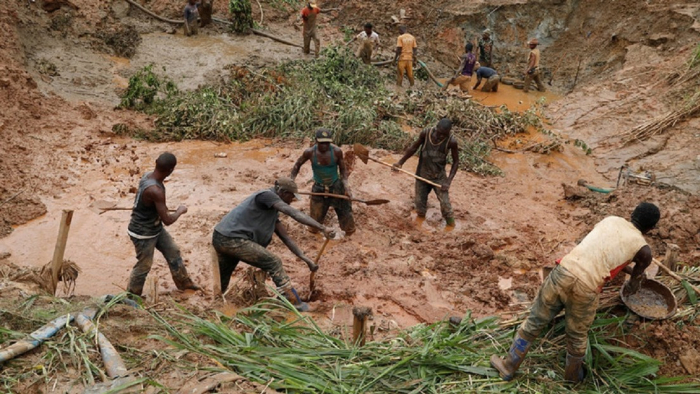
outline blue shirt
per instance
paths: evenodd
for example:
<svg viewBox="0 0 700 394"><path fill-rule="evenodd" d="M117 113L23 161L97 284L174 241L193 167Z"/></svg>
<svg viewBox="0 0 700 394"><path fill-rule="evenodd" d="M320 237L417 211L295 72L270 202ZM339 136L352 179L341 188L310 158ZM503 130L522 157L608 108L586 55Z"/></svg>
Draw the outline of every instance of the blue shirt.
<svg viewBox="0 0 700 394"><path fill-rule="evenodd" d="M485 78L487 79L495 75L497 75L497 73L494 69L487 67L483 67L482 65L476 72L476 76L479 78Z"/></svg>

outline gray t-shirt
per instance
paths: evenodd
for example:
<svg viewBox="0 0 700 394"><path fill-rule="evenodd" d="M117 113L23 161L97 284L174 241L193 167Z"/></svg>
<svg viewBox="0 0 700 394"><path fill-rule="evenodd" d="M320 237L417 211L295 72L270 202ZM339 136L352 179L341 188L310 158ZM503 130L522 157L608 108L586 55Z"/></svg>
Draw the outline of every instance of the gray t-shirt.
<svg viewBox="0 0 700 394"><path fill-rule="evenodd" d="M231 238L240 238L249 240L265 247L270 243L278 220L278 211L272 207L273 205L283 200L271 189L267 189L257 192L247 198L240 204L228 213L215 227L215 231L224 236Z"/></svg>

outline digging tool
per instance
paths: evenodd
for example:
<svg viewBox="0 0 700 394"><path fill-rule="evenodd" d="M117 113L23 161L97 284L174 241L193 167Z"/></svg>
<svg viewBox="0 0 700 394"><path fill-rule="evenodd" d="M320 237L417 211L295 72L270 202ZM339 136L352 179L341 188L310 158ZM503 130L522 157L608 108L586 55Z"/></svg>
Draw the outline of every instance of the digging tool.
<svg viewBox="0 0 700 394"><path fill-rule="evenodd" d="M353 150L356 155L360 158L363 163L367 164L368 160L370 160L386 166L399 171L407 174L415 178L438 188L442 188L442 185L435 183L401 168L397 168L392 165L382 161L373 158L369 156L369 152L367 148L366 148L360 144L354 144Z"/></svg>
<svg viewBox="0 0 700 394"><path fill-rule="evenodd" d="M682 278L669 268L661 262L655 259L652 259L653 263L654 263L666 273L681 284L688 284L688 286L694 290L697 294L700 294L700 289L696 286L691 284L686 280Z"/></svg>
<svg viewBox="0 0 700 394"><path fill-rule="evenodd" d="M307 195L314 196L319 196L337 198L358 202L363 203L367 205L380 205L385 204L390 202L390 200L383 199L365 200L360 199L356 198L352 198L345 195L334 194L330 193L325 193L303 192L297 192L297 194Z"/></svg>
<svg viewBox="0 0 700 394"><path fill-rule="evenodd" d="M313 271L310 275L309 290L309 301L315 289L315 276L317 271ZM318 266L319 261L327 246L330 240L330 238L326 238L315 260L315 264Z"/></svg>
<svg viewBox="0 0 700 394"><path fill-rule="evenodd" d="M586 180L580 179L579 179L577 183L580 186L582 186L592 191L605 194L608 194L614 191L616 189L609 189L597 187L592 185L588 184Z"/></svg>

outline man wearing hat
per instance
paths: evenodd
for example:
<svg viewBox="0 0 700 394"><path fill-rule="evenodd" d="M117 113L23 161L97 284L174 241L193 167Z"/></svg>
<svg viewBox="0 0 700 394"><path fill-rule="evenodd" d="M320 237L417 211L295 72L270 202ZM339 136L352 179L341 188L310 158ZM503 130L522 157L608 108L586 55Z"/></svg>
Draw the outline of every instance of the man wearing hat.
<svg viewBox="0 0 700 394"><path fill-rule="evenodd" d="M532 38L528 44L530 48L527 67L524 73L524 84L523 91L527 93L529 90L530 84L533 80L536 82L538 91L543 92L546 90L541 80L539 69L540 57L540 51L537 47L539 43L537 38Z"/></svg>
<svg viewBox="0 0 700 394"><path fill-rule="evenodd" d="M490 35L491 33L489 29L485 29L482 35L482 38L478 40L477 52L477 56L479 63L483 66L488 67L492 67L492 62L493 42Z"/></svg>
<svg viewBox="0 0 700 394"><path fill-rule="evenodd" d="M295 179L304 163L311 160L314 184L312 188L312 193L329 193L339 195L352 196L348 183L348 172L344 160L342 150L337 146L332 144L332 132L324 127L316 131L315 136L316 144L310 148L306 149L293 166L290 177ZM329 208L333 207L337 215L340 226L347 236L355 233L355 226L351 201L346 199L317 196L310 196L310 216L320 223L324 223Z"/></svg>
<svg viewBox="0 0 700 394"><path fill-rule="evenodd" d="M270 275L278 290L300 311L307 311L309 306L300 300L296 291L293 287L280 258L266 249L272 238L274 232L292 252L307 264L311 271L316 271L319 267L307 257L288 235L278 216L280 211L301 223L322 231L327 238L333 238L335 234L331 230L289 205L293 201L298 198L297 194L298 188L294 181L289 178L283 177L276 180L274 187L255 192L227 214L214 228L212 243L218 257L221 291L225 292L233 272L240 261L261 269Z"/></svg>

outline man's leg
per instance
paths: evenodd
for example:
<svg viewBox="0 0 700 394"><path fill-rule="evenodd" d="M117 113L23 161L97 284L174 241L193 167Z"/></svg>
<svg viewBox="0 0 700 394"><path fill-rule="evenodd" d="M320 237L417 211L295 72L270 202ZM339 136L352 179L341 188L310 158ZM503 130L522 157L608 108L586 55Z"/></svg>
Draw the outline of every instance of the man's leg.
<svg viewBox="0 0 700 394"><path fill-rule="evenodd" d="M542 84L541 76L539 71L536 71L534 75L534 79L537 85L537 87L538 91L543 92L547 91L546 90L546 89L543 83Z"/></svg>
<svg viewBox="0 0 700 394"><path fill-rule="evenodd" d="M440 203L440 205L442 216L446 221L447 226L455 226L455 221L453 211L450 201L449 192L444 192L438 188L434 188L435 193Z"/></svg>
<svg viewBox="0 0 700 394"><path fill-rule="evenodd" d="M500 80L500 76L497 75L492 77L493 80L492 83L491 91L493 92L497 92Z"/></svg>
<svg viewBox="0 0 700 394"><path fill-rule="evenodd" d="M527 72L524 79L523 92L528 93L530 88L530 85L533 80L533 74L527 74Z"/></svg>
<svg viewBox="0 0 700 394"><path fill-rule="evenodd" d="M572 382L579 382L584 378L583 361L588 344L588 332L594 320L599 302L599 295L586 287L578 281L566 297L565 304L565 325L567 340L567 355L565 373L565 379Z"/></svg>
<svg viewBox="0 0 700 394"><path fill-rule="evenodd" d="M212 240L212 244L216 252L219 265L220 286L222 294L225 293L230 281L231 276L235 270L239 261L239 259L232 255L232 251L237 244L236 239L227 237L224 236L215 231Z"/></svg>
<svg viewBox="0 0 700 394"><path fill-rule="evenodd" d="M456 80L459 81L459 85L462 92L468 92L471 82L471 77L469 76L461 76Z"/></svg>
<svg viewBox="0 0 700 394"><path fill-rule="evenodd" d="M406 70L408 79L410 83L410 86L413 87L414 85L413 65L412 61L407 61Z"/></svg>
<svg viewBox="0 0 700 394"><path fill-rule="evenodd" d="M416 180L415 185L415 190L414 203L415 207L418 217L425 217L427 210L427 202L428 196L431 190L432 190L432 186L420 180Z"/></svg>
<svg viewBox="0 0 700 394"><path fill-rule="evenodd" d="M308 32L304 31L303 34L303 53L305 54L309 54L310 52L310 48L311 36Z"/></svg>
<svg viewBox="0 0 700 394"><path fill-rule="evenodd" d="M310 196L310 211L309 216L321 224L324 224L330 204L329 199L321 196ZM327 190L321 185L314 183L312 190L313 193L323 193ZM312 233L317 233L318 230L311 228Z"/></svg>
<svg viewBox="0 0 700 394"><path fill-rule="evenodd" d="M398 86L402 86L404 72L405 66L405 62L401 60L399 60L397 64L397 84Z"/></svg>
<svg viewBox="0 0 700 394"><path fill-rule="evenodd" d="M320 39L318 38L317 31L318 30L314 29L312 34L312 38L314 43L315 53L315 57L319 57L320 51L321 50L320 43Z"/></svg>
<svg viewBox="0 0 700 394"><path fill-rule="evenodd" d="M157 239L156 238L141 240L131 237L132 242L134 245L136 252L137 263L132 270L127 290L128 292L141 297L143 291L143 287L147 276L152 266L154 251Z"/></svg>
<svg viewBox="0 0 700 394"><path fill-rule="evenodd" d="M195 285L189 277L185 266L181 257L180 249L167 231L163 229L157 239L155 247L162 253L168 264L174 283L179 290L187 290L185 289L199 290L199 287Z"/></svg>

